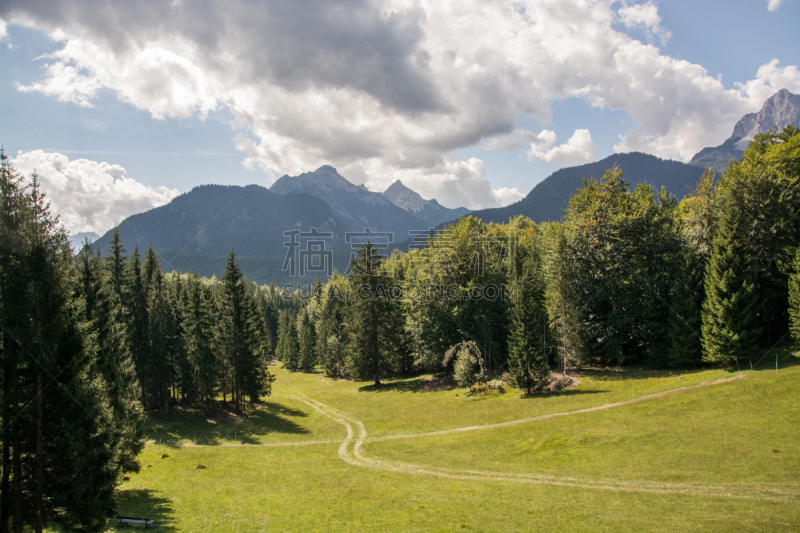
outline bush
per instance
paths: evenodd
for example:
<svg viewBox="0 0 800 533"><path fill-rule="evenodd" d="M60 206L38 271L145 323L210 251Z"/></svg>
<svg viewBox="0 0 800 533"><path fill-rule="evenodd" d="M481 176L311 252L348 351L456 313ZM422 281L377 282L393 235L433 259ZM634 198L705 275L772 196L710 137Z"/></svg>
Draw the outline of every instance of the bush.
<svg viewBox="0 0 800 533"><path fill-rule="evenodd" d="M446 366L453 357L455 357L454 372L454 378L460 387L468 387L483 377L484 372L483 367L483 361L479 350L476 344L472 341L466 341L458 344L450 348L445 355L443 365ZM476 368L479 368L479 374L476 375Z"/></svg>

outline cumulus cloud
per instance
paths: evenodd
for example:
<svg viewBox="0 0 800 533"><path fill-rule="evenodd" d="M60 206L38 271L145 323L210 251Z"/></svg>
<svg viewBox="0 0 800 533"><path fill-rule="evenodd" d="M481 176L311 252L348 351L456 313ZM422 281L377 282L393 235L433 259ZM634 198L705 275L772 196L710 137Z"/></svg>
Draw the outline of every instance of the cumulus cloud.
<svg viewBox="0 0 800 533"><path fill-rule="evenodd" d="M755 100L759 100L763 101L770 97L779 90L784 88L794 93L800 93L800 72L797 67L793 65L780 68L778 59L774 59L766 64L761 66L758 70L756 79L743 83L736 83L741 91L752 96Z"/></svg>
<svg viewBox="0 0 800 533"><path fill-rule="evenodd" d="M661 26L661 18L658 12L658 7L650 0L644 4L640 4L626 5L618 10L618 14L622 23L628 28L638 28L643 29L651 35L658 36L662 44L666 44L671 37L671 32Z"/></svg>
<svg viewBox="0 0 800 533"><path fill-rule="evenodd" d="M528 160L541 159L549 162L553 162L561 166L574 166L596 160L598 146L593 142L590 131L586 129L576 129L573 134L566 143L554 147L557 135L549 130L544 130L533 139L527 152Z"/></svg>
<svg viewBox="0 0 800 533"><path fill-rule="evenodd" d="M783 0L768 0L768 4L767 7L769 11L776 11L781 5Z"/></svg>
<svg viewBox="0 0 800 533"><path fill-rule="evenodd" d="M177 190L164 187L150 187L127 177L125 169L118 165L84 159L71 160L65 155L38 150L18 153L17 157L10 160L15 169L28 178L36 171L53 213L60 215L60 221L70 234L82 232L92 232L102 234L129 216L167 203L180 194Z"/></svg>
<svg viewBox="0 0 800 533"><path fill-rule="evenodd" d="M351 167L357 179L376 184L396 174L428 197L445 194L454 201L470 190L465 205L487 206L508 197L470 181L479 174L473 161L454 161L452 151L488 140L508 150L520 115L548 122L552 102L571 97L582 98L595 107L627 111L635 125L614 148L620 151L641 150L664 157L689 159L701 148L722 143L742 115L760 109L766 93L800 81L796 68L764 65L757 79L728 90L700 65L675 59L621 31L638 28L663 40L669 38L655 3L607 0L438 1L430 4L421 0L355 0L345 3L322 1L261 3L249 0L207 0L201 3L146 0L110 5L103 0L11 0L0 5L0 18L38 28L64 44L59 51L43 59L44 78L19 90L38 91L81 105L92 105L105 89L156 118L200 116L221 108L234 113L236 146L247 154L246 165L267 171L267 176L301 173L327 162L339 168ZM564 165L592 158L595 148L589 134L576 132L568 142L533 154Z"/></svg>

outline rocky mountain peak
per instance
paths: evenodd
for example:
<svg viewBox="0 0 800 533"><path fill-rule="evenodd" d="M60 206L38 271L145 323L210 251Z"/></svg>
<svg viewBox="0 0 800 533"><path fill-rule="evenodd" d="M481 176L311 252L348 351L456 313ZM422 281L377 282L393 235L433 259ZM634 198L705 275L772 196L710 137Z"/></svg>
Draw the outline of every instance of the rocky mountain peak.
<svg viewBox="0 0 800 533"><path fill-rule="evenodd" d="M744 116L735 126L732 137L737 139L736 144L738 149L745 149L750 141L758 134L781 129L790 124L797 126L800 125L800 95L790 93L787 89L782 89L766 100L761 110L757 113L751 113Z"/></svg>
<svg viewBox="0 0 800 533"><path fill-rule="evenodd" d="M395 205L411 212L418 211L423 208L426 202L419 194L405 186L400 180L397 180L382 194Z"/></svg>

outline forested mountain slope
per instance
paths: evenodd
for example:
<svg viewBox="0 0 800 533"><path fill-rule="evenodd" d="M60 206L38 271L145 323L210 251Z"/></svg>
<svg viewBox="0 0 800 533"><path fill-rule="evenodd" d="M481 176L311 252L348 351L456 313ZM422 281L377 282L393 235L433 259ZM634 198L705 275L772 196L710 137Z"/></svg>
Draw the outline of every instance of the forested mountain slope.
<svg viewBox="0 0 800 533"><path fill-rule="evenodd" d="M546 221L556 221L561 219L570 197L583 183L584 178L600 178L609 169L617 165L622 171L624 180L633 187L642 182L648 183L658 189L662 186L680 199L684 196L688 187L695 187L703 174L703 169L676 161L661 159L655 156L637 152L621 154L614 154L600 161L578 166L560 169L538 184L533 189L524 199L505 207L480 210L469 214L488 222L503 223L516 216L523 215L538 223Z"/></svg>

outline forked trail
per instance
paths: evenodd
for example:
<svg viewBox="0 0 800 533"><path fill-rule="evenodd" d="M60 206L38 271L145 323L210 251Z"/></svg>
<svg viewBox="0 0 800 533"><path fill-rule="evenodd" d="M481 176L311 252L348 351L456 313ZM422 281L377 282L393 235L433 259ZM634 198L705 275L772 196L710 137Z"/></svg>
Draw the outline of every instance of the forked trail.
<svg viewBox="0 0 800 533"><path fill-rule="evenodd" d="M713 484L701 483L672 483L610 479L595 479L579 477L508 473L491 471L451 469L384 460L368 457L363 449L365 443L395 439L452 434L462 432L485 430L610 409L659 398L699 388L721 384L740 378L736 377L657 393L630 400L574 411L544 415L505 422L422 433L393 435L368 439L366 428L362 422L351 416L311 398L297 395L288 397L305 403L325 416L342 425L348 433L338 448L339 458L350 465L377 470L414 475L422 475L453 479L483 481L499 481L560 486L611 491L662 494L674 494L722 498L753 499L775 501L800 500L800 486L792 484L752 483Z"/></svg>

